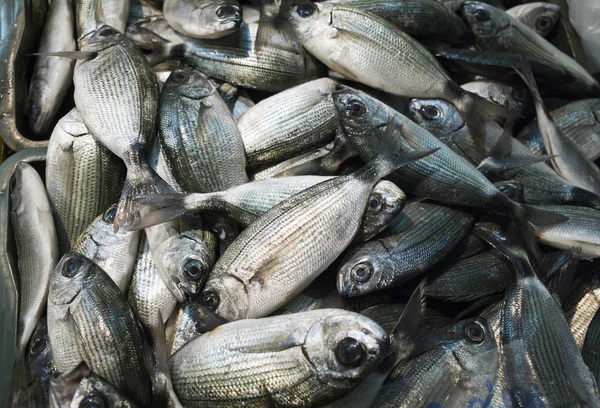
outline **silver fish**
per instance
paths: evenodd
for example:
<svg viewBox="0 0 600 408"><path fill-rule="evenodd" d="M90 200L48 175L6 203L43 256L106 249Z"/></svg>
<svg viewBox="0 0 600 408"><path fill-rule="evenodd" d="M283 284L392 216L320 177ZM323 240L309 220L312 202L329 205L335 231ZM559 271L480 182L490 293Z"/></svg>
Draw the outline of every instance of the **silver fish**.
<svg viewBox="0 0 600 408"><path fill-rule="evenodd" d="M55 373L56 369L54 365L52 348L49 341L46 317L42 317L38 323L29 343L25 357L27 372L27 401L25 406L33 408L44 407L49 407L49 388L51 376Z"/></svg>
<svg viewBox="0 0 600 408"><path fill-rule="evenodd" d="M563 303L563 308L566 318L576 342L580 350L582 349L585 337L590 323L595 314L600 308L600 275L595 263L582 262L583 266L573 280L571 287Z"/></svg>
<svg viewBox="0 0 600 408"><path fill-rule="evenodd" d="M223 37L234 33L240 26L242 22L242 8L237 0L186 0L182 1L170 0L165 0L163 7L164 17L171 27L185 35L196 38L206 38L213 39Z"/></svg>
<svg viewBox="0 0 600 408"><path fill-rule="evenodd" d="M51 130L58 110L71 86L74 66L74 60L52 56L39 55L36 60L27 98L27 112L30 129L39 136L47 136ZM51 5L42 36L38 53L71 51L75 51L76 47L75 36L73 24L74 14L71 2L67 0L57 0Z"/></svg>
<svg viewBox="0 0 600 408"><path fill-rule="evenodd" d="M58 242L50 205L43 182L36 170L25 162L20 162L17 166L13 175L13 186L10 193L12 228L16 245L20 286L19 315L17 331L17 346L20 356L24 353L29 340L45 310L52 271L58 261Z"/></svg>
<svg viewBox="0 0 600 408"><path fill-rule="evenodd" d="M248 93L244 90L240 90L239 94L236 100L232 111L232 115L236 121L255 104L252 100L248 95Z"/></svg>
<svg viewBox="0 0 600 408"><path fill-rule="evenodd" d="M523 116L530 107L532 101L527 92L524 88L517 86L513 86L498 82L486 80L482 80L480 81L475 81L463 84L461 87L468 91L476 94L488 100L496 103L500 105L505 106L511 110L519 113Z"/></svg>
<svg viewBox="0 0 600 408"><path fill-rule="evenodd" d="M216 328L226 322L211 311L197 300L194 300L180 305L178 309L174 311L172 316L167 323L166 333L167 335L167 342L169 350L169 355L172 355L192 339Z"/></svg>
<svg viewBox="0 0 600 408"><path fill-rule="evenodd" d="M332 400L358 384L366 375L376 367L386 353L389 341L386 333L372 321L356 313L333 309L324 309L288 315L277 316L256 320L244 320L225 324L212 331L189 342L170 358L170 367L175 393L186 407L222 407L231 406L231 401L235 400L249 407L261 407L268 405L296 407L319 406Z"/></svg>
<svg viewBox="0 0 600 408"><path fill-rule="evenodd" d="M124 33L129 14L130 6L130 0L84 0L75 3L76 7L76 19L78 48L81 50L93 34L95 32L103 26L107 25L122 33Z"/></svg>
<svg viewBox="0 0 600 408"><path fill-rule="evenodd" d="M535 31L543 37L547 37L561 18L561 9L559 5L546 2L534 2L532 3L518 5L506 10L506 13Z"/></svg>

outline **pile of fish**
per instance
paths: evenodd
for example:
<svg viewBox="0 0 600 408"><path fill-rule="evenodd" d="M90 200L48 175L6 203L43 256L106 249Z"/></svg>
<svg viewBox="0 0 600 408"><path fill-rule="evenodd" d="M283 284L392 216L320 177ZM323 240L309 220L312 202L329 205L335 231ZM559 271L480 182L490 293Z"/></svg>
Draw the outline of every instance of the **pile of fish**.
<svg viewBox="0 0 600 408"><path fill-rule="evenodd" d="M549 42L568 19L555 4L513 1L399 0L258 1L242 5L236 0L164 0L52 0L43 31L26 100L30 131L49 140L44 178L32 166L21 161L13 174L10 197L20 285L17 358L12 376L14 407L600 407L600 264L600 181L600 84L578 63Z"/></svg>

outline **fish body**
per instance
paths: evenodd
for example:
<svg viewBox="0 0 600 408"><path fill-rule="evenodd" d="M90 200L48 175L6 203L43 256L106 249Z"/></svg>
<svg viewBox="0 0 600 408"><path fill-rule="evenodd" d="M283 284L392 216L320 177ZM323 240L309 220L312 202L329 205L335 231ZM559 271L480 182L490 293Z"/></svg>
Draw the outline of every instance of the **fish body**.
<svg viewBox="0 0 600 408"><path fill-rule="evenodd" d="M210 38L214 39L230 35L235 32L242 22L242 9L238 1L234 0L188 0L182 1L166 0L163 5L164 17L172 28L185 35L196 38Z"/></svg>
<svg viewBox="0 0 600 408"><path fill-rule="evenodd" d="M594 263L583 263L585 269L575 277L563 304L563 308L566 318L576 342L580 350L582 349L585 337L590 323L600 306L600 278Z"/></svg>

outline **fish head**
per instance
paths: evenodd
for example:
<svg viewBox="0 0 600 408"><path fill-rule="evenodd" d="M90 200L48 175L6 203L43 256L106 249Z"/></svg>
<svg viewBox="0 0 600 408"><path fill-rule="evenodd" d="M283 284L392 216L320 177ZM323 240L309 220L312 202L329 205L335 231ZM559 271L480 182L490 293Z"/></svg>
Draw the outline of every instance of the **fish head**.
<svg viewBox="0 0 600 408"><path fill-rule="evenodd" d="M112 385L92 372L81 380L71 400L71 406L82 407L135 407L134 403L119 393L119 391Z"/></svg>
<svg viewBox="0 0 600 408"><path fill-rule="evenodd" d="M352 297L370 293L378 289L382 277L382 273L385 268L385 261L387 253L387 248L378 240L367 242L353 249L346 255L339 268L337 276L337 288L339 293L345 297Z"/></svg>
<svg viewBox="0 0 600 408"><path fill-rule="evenodd" d="M407 198L404 192L392 182L385 180L381 180L375 186L369 198L362 222L362 231L366 240L383 230L387 225L404 207Z"/></svg>
<svg viewBox="0 0 600 408"><path fill-rule="evenodd" d="M96 30L89 38L83 47L82 51L98 53L111 47L121 45L128 41L124 35L116 29L108 25L103 25Z"/></svg>
<svg viewBox="0 0 600 408"><path fill-rule="evenodd" d="M412 99L409 104L407 116L416 123L430 132L435 135L451 133L463 127L465 123L462 117L454 105L442 100L428 99Z"/></svg>
<svg viewBox="0 0 600 408"><path fill-rule="evenodd" d="M170 237L156 249L155 259L160 260L156 262L157 270L166 286L177 299L182 302L199 294L202 290L215 261L216 255L216 240L206 239L206 231L196 230L190 230Z"/></svg>
<svg viewBox="0 0 600 408"><path fill-rule="evenodd" d="M460 13L464 21L465 20L471 31L476 37L487 38L500 35L502 31L510 25L510 17L502 10L484 3L475 1L465 1L461 7Z"/></svg>
<svg viewBox="0 0 600 408"><path fill-rule="evenodd" d="M386 354L389 347L389 338L386 332L378 325L370 319L359 314L351 312L334 313L320 320L311 326L302 345L303 353L317 372L320 379L337 388L349 388L358 383L377 367ZM332 310L334 309L324 309L323 311Z"/></svg>
<svg viewBox="0 0 600 408"><path fill-rule="evenodd" d="M529 4L524 4L516 7L518 10L509 14L521 21L529 27L534 29L539 34L545 38L558 22L561 17L561 9L559 5L548 3L536 2Z"/></svg>
<svg viewBox="0 0 600 408"><path fill-rule="evenodd" d="M232 33L241 26L243 20L242 9L237 0L221 0L217 1L209 1L203 2L203 7L196 10L192 13L193 26L202 27L206 30L216 33L220 37Z"/></svg>
<svg viewBox="0 0 600 408"><path fill-rule="evenodd" d="M529 106L530 100L528 92L522 87L508 85L492 81L475 81L461 85L462 88L468 91L476 94L490 101L506 107L511 110L513 110L523 114Z"/></svg>
<svg viewBox="0 0 600 408"><path fill-rule="evenodd" d="M82 255L72 252L67 252L53 270L49 292L49 301L57 305L63 305L71 303L84 288L93 284L93 277L100 268L89 259Z"/></svg>
<svg viewBox="0 0 600 408"><path fill-rule="evenodd" d="M206 285L200 297L202 304L221 318L227 321L233 321L248 318L248 314L250 307L250 296L246 284L238 278L228 274L224 274L215 279L211 279Z"/></svg>
<svg viewBox="0 0 600 408"><path fill-rule="evenodd" d="M327 3L315 3L305 0L292 1L283 1L281 8L285 17L289 23L296 37L301 41L306 41L312 38L316 39L320 37L330 38L332 34L336 31L334 27L330 27L332 5Z"/></svg>
<svg viewBox="0 0 600 408"><path fill-rule="evenodd" d="M25 357L27 365L29 386L36 381L40 380L44 381L48 380L53 370L53 354L51 345L50 345L46 318L42 317L39 321L32 336L29 341Z"/></svg>
<svg viewBox="0 0 600 408"><path fill-rule="evenodd" d="M460 321L454 325L452 331L458 334L462 334L462 339L453 348L453 352L454 356L464 370L480 375L485 374L490 375L489 379L493 380L492 376L496 375L498 364L498 356L495 338L493 331L487 320L482 317L477 317Z"/></svg>
<svg viewBox="0 0 600 408"><path fill-rule="evenodd" d="M202 99L215 93L215 89L205 76L198 71L191 69L176 69L172 71L164 85L161 95L165 95L170 94L177 98L182 97L197 100Z"/></svg>

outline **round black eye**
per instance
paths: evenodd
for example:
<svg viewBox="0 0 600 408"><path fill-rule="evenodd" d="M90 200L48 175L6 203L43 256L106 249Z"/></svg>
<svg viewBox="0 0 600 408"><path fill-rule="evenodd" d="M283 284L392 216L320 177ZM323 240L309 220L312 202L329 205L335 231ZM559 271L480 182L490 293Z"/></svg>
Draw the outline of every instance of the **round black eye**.
<svg viewBox="0 0 600 408"><path fill-rule="evenodd" d="M348 337L343 339L337 344L335 352L336 357L342 364L355 367L359 366L366 358L366 351L363 344L351 337Z"/></svg>
<svg viewBox="0 0 600 408"><path fill-rule="evenodd" d="M61 272L61 274L65 277L70 278L76 275L81 265L81 260L75 256L68 258L63 264Z"/></svg>
<svg viewBox="0 0 600 408"><path fill-rule="evenodd" d="M515 99L516 100L521 101L525 100L527 96L527 92L522 88L515 88L512 93L512 94Z"/></svg>
<svg viewBox="0 0 600 408"><path fill-rule="evenodd" d="M382 198L379 193L375 193L370 196L370 198L368 204L368 209L366 209L370 212L378 212L381 210L382 206Z"/></svg>
<svg viewBox="0 0 600 408"><path fill-rule="evenodd" d="M373 269L370 263L366 262L361 262L353 266L350 273L353 280L362 283L368 281L371 277Z"/></svg>
<svg viewBox="0 0 600 408"><path fill-rule="evenodd" d="M552 23L552 19L546 16L542 16L537 19L537 20L535 24L536 29L542 31L544 31L551 27Z"/></svg>
<svg viewBox="0 0 600 408"><path fill-rule="evenodd" d="M31 343L30 348L30 354L34 356L39 354L45 347L47 343L47 338L44 334L43 332L40 332L36 333Z"/></svg>
<svg viewBox="0 0 600 408"><path fill-rule="evenodd" d="M103 220L108 223L114 223L114 221L116 214L116 206L112 206L105 212L103 216Z"/></svg>
<svg viewBox="0 0 600 408"><path fill-rule="evenodd" d="M483 9L477 9L474 14L475 18L480 21L486 21L490 20L491 17L489 12L487 10Z"/></svg>
<svg viewBox="0 0 600 408"><path fill-rule="evenodd" d="M233 15L239 12L236 6L230 4L226 4L221 6L217 8L216 13L217 17L221 18L225 18Z"/></svg>
<svg viewBox="0 0 600 408"><path fill-rule="evenodd" d="M113 35L117 33L117 32L115 29L109 27L102 29L99 33L99 34L101 37L108 37Z"/></svg>
<svg viewBox="0 0 600 408"><path fill-rule="evenodd" d="M465 325L464 329L464 333L468 340L473 343L482 343L485 338L485 331L483 327L479 323L474 321L469 323Z"/></svg>
<svg viewBox="0 0 600 408"><path fill-rule="evenodd" d="M202 302L205 306L211 310L216 310L219 305L220 301L220 299L217 293L213 291L206 291L202 293Z"/></svg>
<svg viewBox="0 0 600 408"><path fill-rule="evenodd" d="M173 74L175 81L180 82L184 82L188 80L189 78L189 74L183 71L175 71Z"/></svg>
<svg viewBox="0 0 600 408"><path fill-rule="evenodd" d="M80 403L80 408L104 408L108 405L107 404L105 400L101 395L97 394L91 394L87 396L86 396L84 400Z"/></svg>
<svg viewBox="0 0 600 408"><path fill-rule="evenodd" d="M186 277L192 280L198 280L203 276L202 270L202 266L197 260L193 259L188 259L184 264L183 271Z"/></svg>
<svg viewBox="0 0 600 408"><path fill-rule="evenodd" d="M436 107L432 105L423 105L420 110L422 114L425 118L429 120L433 120L439 118L441 114L440 110Z"/></svg>
<svg viewBox="0 0 600 408"><path fill-rule="evenodd" d="M299 16L303 18L305 18L309 17L314 14L316 10L316 6L312 3L305 3L307 4L302 4L297 6L296 11Z"/></svg>
<svg viewBox="0 0 600 408"><path fill-rule="evenodd" d="M356 116L362 114L366 111L366 107L365 106L360 100L356 99L349 99L345 104L345 109L348 114L352 116Z"/></svg>

